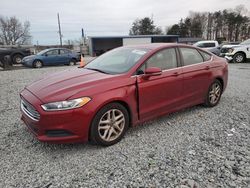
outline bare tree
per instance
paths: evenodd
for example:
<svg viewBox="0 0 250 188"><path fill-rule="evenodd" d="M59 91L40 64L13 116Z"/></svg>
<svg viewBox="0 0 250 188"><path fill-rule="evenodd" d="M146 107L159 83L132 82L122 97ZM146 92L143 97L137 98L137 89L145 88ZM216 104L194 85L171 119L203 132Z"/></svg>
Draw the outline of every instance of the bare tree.
<svg viewBox="0 0 250 188"><path fill-rule="evenodd" d="M9 17L3 18L5 17L0 17L0 42L6 45L14 45L29 44L31 43L30 26L30 22L28 21L26 21L22 24L16 17L12 17L8 18Z"/></svg>

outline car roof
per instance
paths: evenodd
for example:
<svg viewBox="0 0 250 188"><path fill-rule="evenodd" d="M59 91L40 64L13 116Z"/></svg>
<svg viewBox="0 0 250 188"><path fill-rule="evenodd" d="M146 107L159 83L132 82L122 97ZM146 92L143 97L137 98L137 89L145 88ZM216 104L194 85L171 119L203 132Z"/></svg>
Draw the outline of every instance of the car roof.
<svg viewBox="0 0 250 188"><path fill-rule="evenodd" d="M71 50L67 48L48 48L44 50L57 50L62 49Z"/></svg>
<svg viewBox="0 0 250 188"><path fill-rule="evenodd" d="M196 42L198 43L211 42L217 42L219 41L211 40L202 40L204 41L200 41Z"/></svg>
<svg viewBox="0 0 250 188"><path fill-rule="evenodd" d="M136 48L134 49L139 48L144 49L153 50L161 48L170 47L179 47L177 46L186 47L184 46L188 47L192 47L193 46L189 45L178 43L151 43L149 44L132 45L124 46L122 47L129 48Z"/></svg>

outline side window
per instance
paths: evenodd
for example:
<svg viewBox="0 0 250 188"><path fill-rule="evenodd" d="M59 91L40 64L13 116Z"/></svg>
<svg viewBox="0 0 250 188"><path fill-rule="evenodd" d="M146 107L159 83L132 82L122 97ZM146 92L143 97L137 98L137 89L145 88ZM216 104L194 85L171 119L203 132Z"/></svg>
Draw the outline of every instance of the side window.
<svg viewBox="0 0 250 188"><path fill-rule="evenodd" d="M211 42L209 43L204 43L204 47L208 47L206 48L211 47L215 47L215 43Z"/></svg>
<svg viewBox="0 0 250 188"><path fill-rule="evenodd" d="M199 51L203 57L204 61L209 61L210 60L212 56L209 54L205 52L199 50Z"/></svg>
<svg viewBox="0 0 250 188"><path fill-rule="evenodd" d="M145 62L137 71L136 74L139 75L146 73L145 72L146 66Z"/></svg>
<svg viewBox="0 0 250 188"><path fill-rule="evenodd" d="M199 63L203 62L203 59L199 52L195 49L189 48L180 48L180 49L183 59L185 67L186 65L190 65Z"/></svg>
<svg viewBox="0 0 250 188"><path fill-rule="evenodd" d="M58 50L52 50L50 51L49 51L45 54L49 55L47 56L58 55Z"/></svg>
<svg viewBox="0 0 250 188"><path fill-rule="evenodd" d="M69 51L68 50L60 49L60 54L63 55L69 54Z"/></svg>
<svg viewBox="0 0 250 188"><path fill-rule="evenodd" d="M159 52L155 54L148 59L146 63L146 68L151 67L157 67L162 69L163 70L174 68L178 67L177 66L177 63L176 52L174 48L170 48L168 49L162 50Z"/></svg>
<svg viewBox="0 0 250 188"><path fill-rule="evenodd" d="M205 43L201 43L197 45L197 47L204 48L205 47L204 44Z"/></svg>

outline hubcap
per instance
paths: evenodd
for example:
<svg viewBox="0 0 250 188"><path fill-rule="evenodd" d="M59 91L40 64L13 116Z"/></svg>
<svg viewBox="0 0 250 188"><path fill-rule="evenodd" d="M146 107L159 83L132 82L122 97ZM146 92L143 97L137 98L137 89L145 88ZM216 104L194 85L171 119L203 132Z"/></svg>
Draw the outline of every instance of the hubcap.
<svg viewBox="0 0 250 188"><path fill-rule="evenodd" d="M209 94L209 100L211 104L216 104L218 102L221 92L221 88L219 84L218 83L214 83L211 88Z"/></svg>
<svg viewBox="0 0 250 188"><path fill-rule="evenodd" d="M241 55L237 55L235 59L237 63L238 62L242 62L243 60L243 56Z"/></svg>
<svg viewBox="0 0 250 188"><path fill-rule="evenodd" d="M16 63L21 63L22 59L19 57L16 58Z"/></svg>
<svg viewBox="0 0 250 188"><path fill-rule="evenodd" d="M75 65L73 64L75 63L71 61L69 64L71 66Z"/></svg>
<svg viewBox="0 0 250 188"><path fill-rule="evenodd" d="M99 136L105 141L110 142L118 138L121 134L122 133L125 126L125 119L124 115L120 110L116 109L112 109L108 111L101 117L98 127Z"/></svg>
<svg viewBox="0 0 250 188"><path fill-rule="evenodd" d="M42 63L39 61L37 61L36 64L36 68L41 68L42 67Z"/></svg>

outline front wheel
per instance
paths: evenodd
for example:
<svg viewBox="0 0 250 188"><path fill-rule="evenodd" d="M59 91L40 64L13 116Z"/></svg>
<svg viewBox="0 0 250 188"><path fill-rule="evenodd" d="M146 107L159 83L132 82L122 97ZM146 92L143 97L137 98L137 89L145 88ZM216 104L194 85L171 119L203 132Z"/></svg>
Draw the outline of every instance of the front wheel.
<svg viewBox="0 0 250 188"><path fill-rule="evenodd" d="M236 63L243 63L245 59L245 55L242 53L236 53L233 57L233 62Z"/></svg>
<svg viewBox="0 0 250 188"><path fill-rule="evenodd" d="M210 107L216 106L219 102L221 97L222 91L222 85L219 80L215 80L210 86L208 90L207 95L205 101L205 106Z"/></svg>
<svg viewBox="0 0 250 188"><path fill-rule="evenodd" d="M129 115L127 109L122 105L118 103L110 103L102 108L95 116L92 122L91 127L91 141L94 143L104 146L109 146L114 144L120 141L124 135L129 125Z"/></svg>
<svg viewBox="0 0 250 188"><path fill-rule="evenodd" d="M42 68L43 64L40 60L35 60L33 63L33 67L36 68Z"/></svg>

